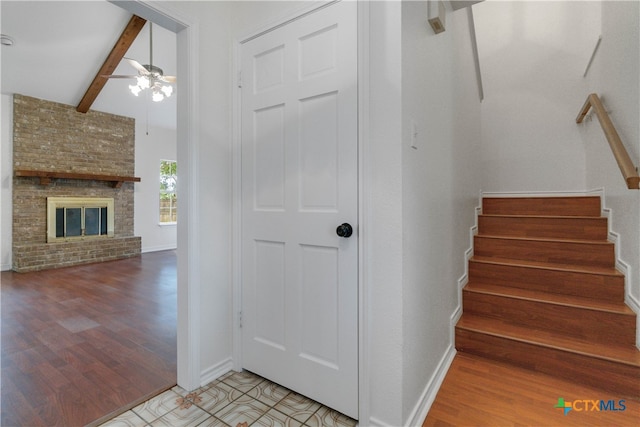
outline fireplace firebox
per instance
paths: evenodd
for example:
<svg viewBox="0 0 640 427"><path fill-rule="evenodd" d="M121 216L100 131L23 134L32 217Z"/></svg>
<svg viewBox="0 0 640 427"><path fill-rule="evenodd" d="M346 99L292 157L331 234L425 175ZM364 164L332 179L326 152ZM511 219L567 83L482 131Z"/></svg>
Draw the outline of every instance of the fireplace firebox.
<svg viewBox="0 0 640 427"><path fill-rule="evenodd" d="M107 238L114 236L114 198L51 197L47 197L47 242L51 243L83 239Z"/></svg>

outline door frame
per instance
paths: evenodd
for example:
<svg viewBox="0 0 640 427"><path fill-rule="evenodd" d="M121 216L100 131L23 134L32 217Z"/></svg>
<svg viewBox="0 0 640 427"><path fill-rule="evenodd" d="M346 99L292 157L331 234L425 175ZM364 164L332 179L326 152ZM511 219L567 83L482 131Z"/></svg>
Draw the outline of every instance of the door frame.
<svg viewBox="0 0 640 427"><path fill-rule="evenodd" d="M369 245L367 237L370 221L368 221L370 163L368 150L369 132L369 9L368 2L357 1L357 60L358 92L357 96L358 122L358 238L358 403L360 425L370 417L369 368L369 334L368 261ZM235 39L233 47L232 76L232 183L233 206L232 211L232 305L233 314L232 353L234 371L239 371L243 368L241 319L242 301L242 264L241 260L242 248L242 191L241 167L242 163L241 148L241 94L240 87L241 53L243 44L261 35L318 10L332 5L334 2L320 4L314 3L296 11L289 13L277 20Z"/></svg>
<svg viewBox="0 0 640 427"><path fill-rule="evenodd" d="M201 288L200 267L201 263L200 246L200 234L196 228L201 220L199 205L200 186L199 173L200 158L199 153L199 83L198 66L199 44L199 25L191 16L185 16L164 4L149 0L107 0L132 13L157 24L175 33L177 38L176 65L180 77L178 87L181 94L178 99L177 114L177 137L181 142L177 148L177 160L182 170L188 172L180 179L179 190L182 202L178 208L181 220L177 226L177 381L180 386L188 390L193 390L201 386L201 333L200 300Z"/></svg>

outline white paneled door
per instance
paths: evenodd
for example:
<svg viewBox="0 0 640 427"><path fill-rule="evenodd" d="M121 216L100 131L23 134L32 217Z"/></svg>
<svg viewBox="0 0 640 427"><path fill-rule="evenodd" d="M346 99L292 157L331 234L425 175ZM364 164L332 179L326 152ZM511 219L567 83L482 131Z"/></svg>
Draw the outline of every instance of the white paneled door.
<svg viewBox="0 0 640 427"><path fill-rule="evenodd" d="M325 7L242 44L241 48L242 156L242 340L243 367L353 417L358 418L358 290L357 77L356 2L344 1Z"/></svg>

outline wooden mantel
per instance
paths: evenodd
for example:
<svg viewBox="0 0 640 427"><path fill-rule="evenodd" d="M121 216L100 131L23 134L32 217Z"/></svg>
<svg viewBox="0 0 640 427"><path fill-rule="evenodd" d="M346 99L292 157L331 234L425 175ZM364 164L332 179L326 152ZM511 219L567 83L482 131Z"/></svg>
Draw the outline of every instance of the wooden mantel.
<svg viewBox="0 0 640 427"><path fill-rule="evenodd" d="M51 181L51 179L68 179L85 180L104 181L112 183L113 188L120 188L124 182L141 182L141 177L107 175L91 174L82 173L60 172L33 170L14 170L14 176L19 177L38 177L41 185L48 185Z"/></svg>

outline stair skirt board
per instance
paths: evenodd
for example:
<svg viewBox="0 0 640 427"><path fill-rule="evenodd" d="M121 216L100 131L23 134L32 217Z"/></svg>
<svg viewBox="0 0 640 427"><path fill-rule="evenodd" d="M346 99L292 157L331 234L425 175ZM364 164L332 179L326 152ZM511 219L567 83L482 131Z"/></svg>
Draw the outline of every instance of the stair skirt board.
<svg viewBox="0 0 640 427"><path fill-rule="evenodd" d="M640 353L636 346L639 341L637 327L640 323L637 315L640 304L629 296L626 284L628 266L619 259L617 245L618 235L610 230L610 210L603 207L604 191L600 190L586 193L535 193L509 194L481 193L480 205L476 210L476 223L471 229L472 248L466 252L465 272L458 282L461 303L452 319L452 327L457 350L515 365L598 388L627 397L639 398L640 394Z"/></svg>

